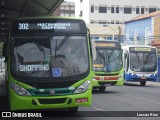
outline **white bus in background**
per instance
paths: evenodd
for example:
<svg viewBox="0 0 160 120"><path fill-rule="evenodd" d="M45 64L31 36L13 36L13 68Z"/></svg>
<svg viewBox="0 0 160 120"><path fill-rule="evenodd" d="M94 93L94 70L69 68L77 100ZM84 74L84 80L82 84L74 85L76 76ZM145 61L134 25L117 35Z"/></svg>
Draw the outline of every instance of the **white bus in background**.
<svg viewBox="0 0 160 120"><path fill-rule="evenodd" d="M124 80L127 82L140 82L140 85L145 87L146 81L156 81L157 77L158 69L157 51L156 47L148 46L133 45L130 45L122 47L123 51L123 55L124 71Z"/></svg>

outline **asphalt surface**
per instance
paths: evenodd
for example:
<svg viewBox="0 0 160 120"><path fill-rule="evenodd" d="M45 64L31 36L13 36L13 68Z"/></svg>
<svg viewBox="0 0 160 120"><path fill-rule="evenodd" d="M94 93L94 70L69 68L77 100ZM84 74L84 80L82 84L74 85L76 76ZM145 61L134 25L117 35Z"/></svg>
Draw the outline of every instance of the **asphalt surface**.
<svg viewBox="0 0 160 120"><path fill-rule="evenodd" d="M137 84L133 83L131 84L127 84L124 86L116 86L107 88L105 92L103 93L98 92L100 91L94 91L93 94L93 102L92 107L96 109L94 110L111 111L160 111L160 107L157 106L160 106L160 86L150 85L145 86L143 87L136 83Z"/></svg>
<svg viewBox="0 0 160 120"><path fill-rule="evenodd" d="M149 82L145 85L147 86L140 86L139 83L132 83L126 84L123 86L114 86L106 88L106 91L104 92L99 92L98 90L94 90L93 93L93 102L91 106L89 107L79 107L80 114L75 115L77 116L71 117L60 117L54 119L62 119L68 120L66 119L86 120L112 120L158 120L160 119L160 114L158 114L159 117L124 117L118 116L119 112L128 111L141 111L143 114L143 111L151 111L149 112L156 111L160 111L160 83L150 82ZM0 101L0 110L3 111L8 111L8 106L6 102L5 96L2 96L3 91L1 94ZM117 113L117 117L106 117L103 113L101 117L97 113L99 112L104 112L108 113L105 111L115 111L114 114ZM85 111L92 111L94 112L88 112L88 117L87 115L83 116L84 115L80 116L82 110L83 111L82 114ZM129 112L124 112L124 114L129 114ZM47 118L49 119L53 119L54 118ZM96 113L95 111L97 111L98 112Z"/></svg>

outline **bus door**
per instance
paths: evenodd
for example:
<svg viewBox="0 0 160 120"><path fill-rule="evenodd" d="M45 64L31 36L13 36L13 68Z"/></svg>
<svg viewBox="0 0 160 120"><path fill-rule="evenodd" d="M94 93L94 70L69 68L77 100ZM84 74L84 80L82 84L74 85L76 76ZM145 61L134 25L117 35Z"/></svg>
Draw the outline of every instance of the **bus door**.
<svg viewBox="0 0 160 120"><path fill-rule="evenodd" d="M128 72L129 66L129 59L128 52L125 51L124 54L124 61L123 59L124 63L123 62L124 66L124 79L126 80L125 74Z"/></svg>

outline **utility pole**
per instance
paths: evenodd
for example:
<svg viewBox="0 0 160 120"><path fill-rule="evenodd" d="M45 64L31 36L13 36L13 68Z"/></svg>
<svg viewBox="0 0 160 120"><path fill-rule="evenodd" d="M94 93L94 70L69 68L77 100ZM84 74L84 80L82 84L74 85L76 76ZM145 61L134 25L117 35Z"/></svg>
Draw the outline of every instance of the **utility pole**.
<svg viewBox="0 0 160 120"><path fill-rule="evenodd" d="M118 29L118 39L120 43L120 37L122 33L122 29L119 25L117 29Z"/></svg>

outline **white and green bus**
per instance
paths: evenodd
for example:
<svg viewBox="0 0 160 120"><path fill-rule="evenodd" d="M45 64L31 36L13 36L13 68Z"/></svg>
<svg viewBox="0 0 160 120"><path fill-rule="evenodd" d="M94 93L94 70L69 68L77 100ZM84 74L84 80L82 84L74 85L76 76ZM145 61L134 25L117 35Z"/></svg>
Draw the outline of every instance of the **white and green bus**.
<svg viewBox="0 0 160 120"><path fill-rule="evenodd" d="M123 68L122 53L122 49L120 43L117 41L98 40L97 40L93 40L93 42L92 46L94 46L93 49L96 49L96 58L97 59L93 60L92 67L92 76L93 76L92 80L92 84L93 88L97 88L101 91L105 91L106 87L112 86L123 85L124 78L123 77Z"/></svg>

